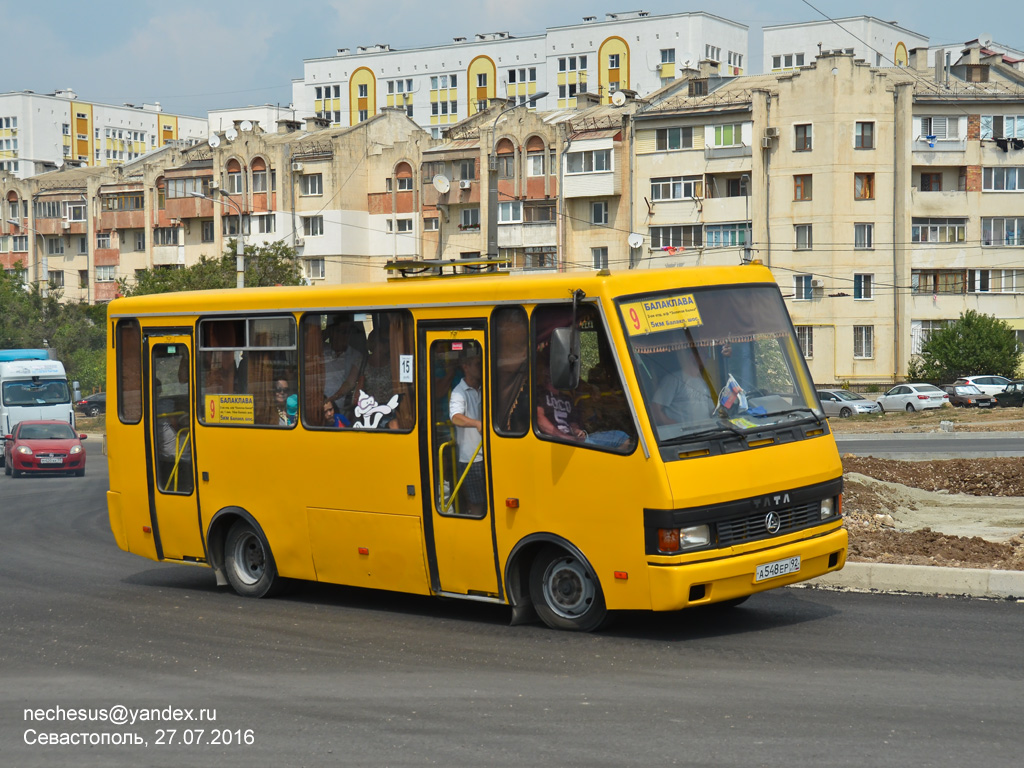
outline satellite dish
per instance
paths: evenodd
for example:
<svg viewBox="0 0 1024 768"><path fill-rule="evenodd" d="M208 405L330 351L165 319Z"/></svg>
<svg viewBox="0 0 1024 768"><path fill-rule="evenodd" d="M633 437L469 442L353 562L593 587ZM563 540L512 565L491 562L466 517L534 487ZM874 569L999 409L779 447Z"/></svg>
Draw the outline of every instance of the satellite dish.
<svg viewBox="0 0 1024 768"><path fill-rule="evenodd" d="M627 242L630 248L637 248L641 247L644 241L644 236L638 233L632 233L627 237Z"/></svg>
<svg viewBox="0 0 1024 768"><path fill-rule="evenodd" d="M225 137L229 142L235 140L238 135L237 130L230 126L224 133Z"/></svg>
<svg viewBox="0 0 1024 768"><path fill-rule="evenodd" d="M218 135L214 134L208 139L208 144L211 148L215 148L219 147L220 143L220 139Z"/></svg>
<svg viewBox="0 0 1024 768"><path fill-rule="evenodd" d="M450 188L450 181L444 174L438 174L433 177L432 183L435 189L441 194L445 194L449 192Z"/></svg>
<svg viewBox="0 0 1024 768"><path fill-rule="evenodd" d="M65 161L62 159L58 159L56 163L56 167L59 169L64 167Z"/></svg>
<svg viewBox="0 0 1024 768"><path fill-rule="evenodd" d="M978 39L979 44L981 47L988 48L992 43L992 36L989 34L981 34Z"/></svg>
<svg viewBox="0 0 1024 768"><path fill-rule="evenodd" d="M625 104L626 100L626 95L621 91L617 91L612 94L611 99L612 104L616 106L621 106Z"/></svg>
<svg viewBox="0 0 1024 768"><path fill-rule="evenodd" d="M252 122L248 120L243 120L239 126L240 130L248 132L252 130L253 126Z"/></svg>

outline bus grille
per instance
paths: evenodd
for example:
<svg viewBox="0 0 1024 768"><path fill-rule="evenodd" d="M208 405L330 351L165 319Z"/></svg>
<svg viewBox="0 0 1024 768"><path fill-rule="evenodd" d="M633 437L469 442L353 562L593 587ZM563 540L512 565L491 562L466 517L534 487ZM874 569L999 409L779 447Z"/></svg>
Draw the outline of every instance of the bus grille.
<svg viewBox="0 0 1024 768"><path fill-rule="evenodd" d="M758 512L717 522L718 547L732 546L760 539L764 539L782 535L821 523L820 510L820 502L814 501L799 505L772 510L780 516L781 526L777 533L771 534L767 531L765 521L767 512Z"/></svg>

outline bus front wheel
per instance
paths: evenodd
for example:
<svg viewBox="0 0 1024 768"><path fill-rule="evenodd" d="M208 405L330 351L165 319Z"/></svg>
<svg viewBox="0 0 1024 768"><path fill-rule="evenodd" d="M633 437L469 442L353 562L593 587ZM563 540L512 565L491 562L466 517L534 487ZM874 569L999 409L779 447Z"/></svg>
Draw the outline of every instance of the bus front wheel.
<svg viewBox="0 0 1024 768"><path fill-rule="evenodd" d="M225 570L228 581L239 595L258 598L271 595L278 588L281 581L277 574L276 567L270 548L263 535L247 522L240 519L232 525L225 540L224 557Z"/></svg>
<svg viewBox="0 0 1024 768"><path fill-rule="evenodd" d="M530 594L532 602L539 616L550 628L587 632L597 630L608 616L600 584L588 564L558 546L548 546L543 549L533 561L530 573Z"/></svg>

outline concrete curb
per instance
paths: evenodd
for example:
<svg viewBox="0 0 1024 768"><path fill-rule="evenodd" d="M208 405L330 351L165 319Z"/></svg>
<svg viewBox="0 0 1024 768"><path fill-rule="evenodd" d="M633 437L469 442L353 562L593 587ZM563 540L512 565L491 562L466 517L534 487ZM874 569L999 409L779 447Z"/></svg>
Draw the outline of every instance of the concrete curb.
<svg viewBox="0 0 1024 768"><path fill-rule="evenodd" d="M848 562L841 571L830 573L807 582L800 586L819 587L853 591L918 594L923 595L959 595L973 597L1020 600L1024 599L1024 571L1016 571L874 563L852 563Z"/></svg>
<svg viewBox="0 0 1024 768"><path fill-rule="evenodd" d="M889 440L893 441L912 440L933 440L937 441L964 440L996 440L1019 439L1024 438L1024 432L948 432L931 431L915 433L910 432L900 433L856 433L850 434L834 433L835 441L840 442L847 442Z"/></svg>

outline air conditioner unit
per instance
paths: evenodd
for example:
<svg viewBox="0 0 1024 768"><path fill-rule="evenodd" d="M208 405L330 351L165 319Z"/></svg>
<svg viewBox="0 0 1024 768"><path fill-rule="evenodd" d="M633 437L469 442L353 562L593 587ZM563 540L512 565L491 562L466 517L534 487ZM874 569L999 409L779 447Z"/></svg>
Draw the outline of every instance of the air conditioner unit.
<svg viewBox="0 0 1024 768"><path fill-rule="evenodd" d="M762 148L769 149L772 147L772 139L768 137L762 137L761 144Z"/></svg>
<svg viewBox="0 0 1024 768"><path fill-rule="evenodd" d="M470 189L472 184L471 180L467 179L462 179L459 183L460 189Z"/></svg>
<svg viewBox="0 0 1024 768"><path fill-rule="evenodd" d="M825 283L823 279L815 278L811 280L811 288L823 288Z"/></svg>
<svg viewBox="0 0 1024 768"><path fill-rule="evenodd" d="M66 220L61 222L61 228L65 230L69 230L71 226L71 222Z"/></svg>
<svg viewBox="0 0 1024 768"><path fill-rule="evenodd" d="M304 239L300 237L296 238L294 244L296 248L300 248L304 246Z"/></svg>
<svg viewBox="0 0 1024 768"><path fill-rule="evenodd" d="M291 167L292 172L301 172L303 169L303 164L300 162L292 162Z"/></svg>
<svg viewBox="0 0 1024 768"><path fill-rule="evenodd" d="M769 138L777 138L779 135L779 128L774 126L769 126L764 129L764 137Z"/></svg>

